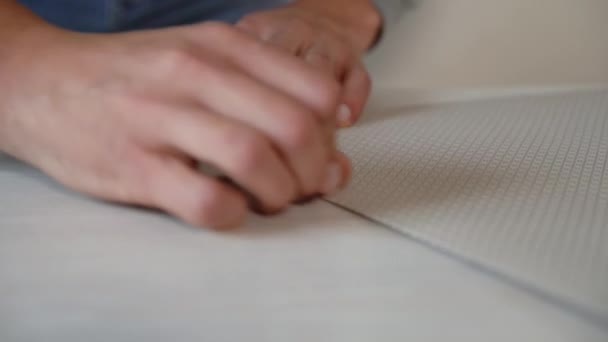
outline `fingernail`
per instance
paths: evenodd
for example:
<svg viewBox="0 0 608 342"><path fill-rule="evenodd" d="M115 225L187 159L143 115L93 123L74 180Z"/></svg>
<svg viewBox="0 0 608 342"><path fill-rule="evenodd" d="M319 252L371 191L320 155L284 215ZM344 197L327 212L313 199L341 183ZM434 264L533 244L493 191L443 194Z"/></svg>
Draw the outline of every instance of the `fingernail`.
<svg viewBox="0 0 608 342"><path fill-rule="evenodd" d="M339 190L341 182L342 172L340 164L336 162L331 162L327 168L325 182L323 186L322 191L324 194L329 195L334 193Z"/></svg>
<svg viewBox="0 0 608 342"><path fill-rule="evenodd" d="M352 113L350 109L347 105L343 104L339 106L337 116L337 121L340 126L345 127L343 126L348 126L351 124L352 118Z"/></svg>

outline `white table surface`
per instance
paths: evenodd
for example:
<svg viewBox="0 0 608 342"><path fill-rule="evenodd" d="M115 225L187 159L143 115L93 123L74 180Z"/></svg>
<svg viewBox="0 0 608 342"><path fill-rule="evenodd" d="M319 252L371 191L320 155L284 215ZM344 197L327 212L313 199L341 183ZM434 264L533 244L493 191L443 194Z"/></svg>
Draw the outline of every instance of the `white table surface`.
<svg viewBox="0 0 608 342"><path fill-rule="evenodd" d="M102 204L67 192L32 170L10 159L0 159L0 341L400 341L608 341L608 330L501 280L323 202L295 209L275 218L252 218L247 227L238 232L223 234L189 228L160 214Z"/></svg>

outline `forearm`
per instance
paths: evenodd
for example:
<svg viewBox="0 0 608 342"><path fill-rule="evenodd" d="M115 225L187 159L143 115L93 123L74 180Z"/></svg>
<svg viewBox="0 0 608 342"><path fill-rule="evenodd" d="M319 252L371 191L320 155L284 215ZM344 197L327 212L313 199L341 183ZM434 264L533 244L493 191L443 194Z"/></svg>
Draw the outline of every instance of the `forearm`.
<svg viewBox="0 0 608 342"><path fill-rule="evenodd" d="M14 61L20 59L28 53L35 54L35 51L39 44L48 40L48 35L62 30L46 22L23 6L12 0L4 0L0 2L0 86L6 81L7 69L11 67Z"/></svg>
<svg viewBox="0 0 608 342"><path fill-rule="evenodd" d="M55 28L13 0L0 0L0 151L6 151L9 144L7 140L8 133L5 129L8 125L9 116L12 111L11 106L14 93L14 83L21 78L20 71L27 68L35 58L44 58L37 50L45 43L49 42L49 36L45 34L60 30Z"/></svg>
<svg viewBox="0 0 608 342"><path fill-rule="evenodd" d="M19 4L14 0L4 0L0 2L0 39L3 44L9 42L18 41L20 35L34 29L45 28L52 29L52 26L23 6Z"/></svg>

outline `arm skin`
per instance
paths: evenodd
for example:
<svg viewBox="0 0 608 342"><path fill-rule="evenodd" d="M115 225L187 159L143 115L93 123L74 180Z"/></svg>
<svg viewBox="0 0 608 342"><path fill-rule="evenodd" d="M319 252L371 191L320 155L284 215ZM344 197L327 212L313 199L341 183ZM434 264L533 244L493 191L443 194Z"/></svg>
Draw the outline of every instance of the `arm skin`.
<svg viewBox="0 0 608 342"><path fill-rule="evenodd" d="M33 38L39 34L46 31L50 32L59 30L38 17L26 8L13 0L0 1L0 41L2 45L0 47L0 71L3 71L3 66L9 65L15 59L19 59L21 55L13 53L18 50L26 48L23 43L23 37ZM0 77L5 74L0 72Z"/></svg>
<svg viewBox="0 0 608 342"><path fill-rule="evenodd" d="M0 99L0 151L10 152L14 149L10 141L6 141L9 134L5 130L8 126L6 121L8 109L3 109L8 103L7 97L12 89L12 82L11 73L15 66L27 63L26 60L35 55L35 49L39 42L42 43L47 40L46 36L57 34L62 30L48 23L37 16L25 7L19 4L14 0L0 1L0 94L4 94Z"/></svg>
<svg viewBox="0 0 608 342"><path fill-rule="evenodd" d="M28 28L37 27L51 27L23 6L18 4L15 0L4 0L0 5L0 36L4 41L16 33L22 32Z"/></svg>

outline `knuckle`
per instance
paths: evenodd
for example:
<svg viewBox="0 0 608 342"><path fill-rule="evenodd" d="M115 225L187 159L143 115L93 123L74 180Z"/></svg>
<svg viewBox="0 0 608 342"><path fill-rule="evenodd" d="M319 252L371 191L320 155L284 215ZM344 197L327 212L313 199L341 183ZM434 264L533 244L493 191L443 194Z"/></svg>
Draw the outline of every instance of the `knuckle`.
<svg viewBox="0 0 608 342"><path fill-rule="evenodd" d="M199 61L193 52L186 48L172 48L158 55L160 65L159 69L162 70L164 75L180 75L195 69L199 65Z"/></svg>
<svg viewBox="0 0 608 342"><path fill-rule="evenodd" d="M227 38L234 37L237 31L230 25L226 23L218 21L214 21L202 24L204 31L208 34L213 37L220 38Z"/></svg>
<svg viewBox="0 0 608 342"><path fill-rule="evenodd" d="M258 21L256 15L249 14L240 19L238 23L237 22L237 27L239 27L250 30L254 30L258 25Z"/></svg>
<svg viewBox="0 0 608 342"><path fill-rule="evenodd" d="M314 84L314 95L317 102L318 108L320 110L322 115L334 116L334 112L338 105L339 98L341 93L341 87L339 83L334 79L329 77L324 77Z"/></svg>
<svg viewBox="0 0 608 342"><path fill-rule="evenodd" d="M314 31L313 27L311 25L308 21L303 19L299 17L292 17L290 20L290 28L304 37L310 37L313 35Z"/></svg>
<svg viewBox="0 0 608 342"><path fill-rule="evenodd" d="M226 146L229 146L232 156L232 164L235 172L239 174L245 174L251 172L262 163L264 162L265 154L267 150L267 143L260 133L250 130L241 129L239 130L235 130L227 134L226 139Z"/></svg>
<svg viewBox="0 0 608 342"><path fill-rule="evenodd" d="M242 47L243 51L248 51L250 55L260 55L269 57L274 49L269 48L269 45L266 43L270 37L270 31L262 29L254 35L249 34L242 31L238 32L238 37L235 38L237 44Z"/></svg>
<svg viewBox="0 0 608 342"><path fill-rule="evenodd" d="M344 82L353 69L353 60L350 55L342 54L337 54L334 58L333 64L334 74L335 79Z"/></svg>
<svg viewBox="0 0 608 342"><path fill-rule="evenodd" d="M314 114L304 111L294 113L290 118L287 119L283 125L284 138L283 138L288 149L294 149L298 150L306 148L314 143L317 136L317 130L319 129L314 119Z"/></svg>
<svg viewBox="0 0 608 342"><path fill-rule="evenodd" d="M244 77L243 72L238 69L231 61L227 60L209 60L202 64L201 72L201 76L217 84L238 84L243 81Z"/></svg>

